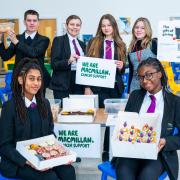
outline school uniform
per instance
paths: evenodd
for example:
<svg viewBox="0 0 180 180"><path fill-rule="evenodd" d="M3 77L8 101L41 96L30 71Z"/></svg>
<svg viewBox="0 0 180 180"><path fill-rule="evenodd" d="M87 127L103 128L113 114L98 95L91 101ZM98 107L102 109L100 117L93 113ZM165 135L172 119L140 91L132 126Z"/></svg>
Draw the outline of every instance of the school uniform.
<svg viewBox="0 0 180 180"><path fill-rule="evenodd" d="M144 60L145 60L150 57L155 58L156 58L157 54L157 39L155 38L150 42L149 46L143 49L141 46L141 44L142 40L138 40L134 47L132 51L128 53L129 71L129 82L128 84L129 90L127 91L131 92L136 89L140 89L140 85L137 76L137 68L140 62Z"/></svg>
<svg viewBox="0 0 180 180"><path fill-rule="evenodd" d="M180 131L180 113L179 109L180 103L180 98L176 96L169 92L165 91L166 92L159 92L157 100L157 106L154 112L160 112L160 120L162 120L161 131L161 138L166 138L166 143L162 150L159 152L157 160L150 160L140 159L126 158L114 157L112 160L112 164L116 167L117 180L130 180L138 176L137 180L141 180L145 179L148 180L159 179L157 178L163 171L167 171L170 180L177 180L179 166L178 161L177 150L180 149L180 133L173 137L173 133L174 127L177 127ZM148 98L148 94L145 90L141 89L140 90L136 90L131 93L125 109L125 111L141 113L145 112L150 102L149 102Z"/></svg>
<svg viewBox="0 0 180 180"><path fill-rule="evenodd" d="M124 84L122 80L122 76L120 76L124 73L125 67L123 67L122 70L120 70L116 69L115 85L114 88L109 88L93 86L90 87L93 93L94 94L98 94L99 102L99 106L100 108L104 108L104 101L105 99L114 98L121 98L124 88ZM104 39L101 43L101 47L99 51L100 57L101 58L105 58L111 60L118 60L117 48L117 44L113 41L112 42L108 40ZM102 157L102 160L105 161L109 160L109 142L110 128L108 127L107 126L105 130L104 141ZM93 39L89 42L89 48L91 44L93 40ZM110 48L111 49L111 53L107 53L107 52Z"/></svg>
<svg viewBox="0 0 180 180"><path fill-rule="evenodd" d="M5 43L0 43L0 56L1 56L3 61L6 61L13 57L15 54L15 66L25 57L37 59L43 72L44 86L46 89L49 85L49 83L51 78L47 70L44 65L44 59L45 53L48 47L49 43L49 38L45 36L40 35L38 32L35 32L30 35L28 35L25 31L23 34L17 35L17 39L20 41L15 45L12 43L10 43L10 45L6 50L4 44Z"/></svg>
<svg viewBox="0 0 180 180"><path fill-rule="evenodd" d="M53 134L53 130L54 126L52 119L52 115L49 102L45 99L45 103L47 110L47 118L43 118L39 112L38 105L37 106L35 96L31 102L25 98L25 102L27 115L27 119L21 121L16 110L16 106L13 98L3 104L0 121L0 153L1 159L0 166L0 170L3 175L7 177L14 178L18 178L28 180L51 179L55 180L61 177L61 180L65 180L69 178L75 180L75 172L73 167L69 165L65 166L59 166L52 169L44 172L38 171L26 164L26 160L16 149L16 142L36 138L48 135ZM35 106L34 108L28 107L33 102Z"/></svg>
<svg viewBox="0 0 180 180"><path fill-rule="evenodd" d="M73 38L74 40L79 52L79 55L83 56L85 53L85 44L81 41L76 38L74 38L68 34L65 35L57 37L55 37L53 41L51 53L51 65L53 70L52 79L50 85L50 87L53 91L55 100L56 99L61 99L69 96L69 94L84 94L84 90L83 86L76 84L75 83L76 67L76 63L69 64L68 62L71 55L72 54L77 54L75 50L74 44L72 42Z"/></svg>

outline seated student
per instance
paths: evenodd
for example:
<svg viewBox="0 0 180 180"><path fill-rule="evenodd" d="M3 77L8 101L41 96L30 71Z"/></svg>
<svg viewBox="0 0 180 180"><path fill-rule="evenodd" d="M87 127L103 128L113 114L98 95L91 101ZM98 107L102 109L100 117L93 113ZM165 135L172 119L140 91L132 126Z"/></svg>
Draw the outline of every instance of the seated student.
<svg viewBox="0 0 180 180"><path fill-rule="evenodd" d="M123 158L117 157L113 158L112 163L116 169L117 180L157 180L159 176L164 172L162 171L167 171L170 180L177 180L178 174L178 161L177 150L180 149L180 136L179 132L176 136L173 136L173 131L174 127L180 128L180 113L179 109L180 105L180 98L167 91L167 78L163 67L159 61L155 58L148 58L148 59L140 63L137 70L138 74L138 78L140 83L141 89L133 91L130 95L129 99L126 106L125 111L143 113L147 112L150 113L160 113L160 120L162 120L162 127L160 140L158 146L158 150L159 152L157 160L140 159L130 158Z"/></svg>
<svg viewBox="0 0 180 180"><path fill-rule="evenodd" d="M19 62L15 68L13 73L12 84L13 98L9 101L3 104L0 121L0 155L1 157L0 170L3 176L14 178L18 178L28 180L69 180L67 179L76 180L74 167L70 165L63 165L52 168L46 169L39 171L27 160L16 150L16 145L17 141L21 141L48 135L53 134L53 130L54 126L53 124L52 115L49 102L43 96L43 74L41 69L37 60L35 60L28 58L24 58Z"/></svg>

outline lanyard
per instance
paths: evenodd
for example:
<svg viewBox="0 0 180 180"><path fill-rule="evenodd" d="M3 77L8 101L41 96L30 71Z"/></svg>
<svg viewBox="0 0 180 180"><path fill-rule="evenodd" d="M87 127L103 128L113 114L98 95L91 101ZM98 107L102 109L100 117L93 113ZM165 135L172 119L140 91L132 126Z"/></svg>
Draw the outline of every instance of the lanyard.
<svg viewBox="0 0 180 180"><path fill-rule="evenodd" d="M140 53L137 48L136 46L136 55L139 63L141 60L142 54L142 50L140 50Z"/></svg>

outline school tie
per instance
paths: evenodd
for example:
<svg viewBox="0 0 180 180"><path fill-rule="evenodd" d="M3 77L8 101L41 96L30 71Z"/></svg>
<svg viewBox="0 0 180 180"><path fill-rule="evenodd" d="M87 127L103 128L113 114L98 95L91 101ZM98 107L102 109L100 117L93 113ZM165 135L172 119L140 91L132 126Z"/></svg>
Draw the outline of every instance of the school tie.
<svg viewBox="0 0 180 180"><path fill-rule="evenodd" d="M147 113L154 113L155 112L156 104L156 99L154 95L150 95L149 97L151 98L151 103L147 110Z"/></svg>
<svg viewBox="0 0 180 180"><path fill-rule="evenodd" d="M29 107L29 108L33 109L37 107L37 104L33 102L32 102Z"/></svg>
<svg viewBox="0 0 180 180"><path fill-rule="evenodd" d="M106 59L112 59L112 50L111 45L112 41L110 40L105 40L106 43L105 56Z"/></svg>
<svg viewBox="0 0 180 180"><path fill-rule="evenodd" d="M80 53L78 49L74 38L72 41L72 42L74 46L75 51L78 56L80 56Z"/></svg>
<svg viewBox="0 0 180 180"><path fill-rule="evenodd" d="M27 45L31 45L32 41L31 37L29 36L28 36L25 42L26 42Z"/></svg>

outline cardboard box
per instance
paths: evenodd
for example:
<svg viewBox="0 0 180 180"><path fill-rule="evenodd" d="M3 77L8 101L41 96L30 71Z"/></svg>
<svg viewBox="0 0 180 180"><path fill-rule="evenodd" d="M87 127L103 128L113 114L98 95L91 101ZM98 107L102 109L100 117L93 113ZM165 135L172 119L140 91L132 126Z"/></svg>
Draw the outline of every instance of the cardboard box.
<svg viewBox="0 0 180 180"><path fill-rule="evenodd" d="M17 142L16 147L17 151L25 158L30 162L39 170L45 169L46 168L50 168L64 164L66 164L70 162L75 162L76 160L76 153L72 151L69 151L68 155L58 157L46 160L42 160L40 161L38 157L29 150L27 149L27 145L28 146L32 144L41 144L47 142L55 142L56 144L60 144L53 135L49 135L47 136L46 136L29 140L23 141L21 141ZM62 143L61 145L63 146ZM65 149L67 149L66 147Z"/></svg>
<svg viewBox="0 0 180 180"><path fill-rule="evenodd" d="M161 130L161 121L159 118L159 114L151 113L139 114L131 112L119 112L118 116L118 120L114 129L113 134L111 140L112 149L112 153L114 157L125 157L130 158L151 159L157 159L158 151L158 147L157 147L159 142ZM120 129L122 130L124 127L124 123L128 124L127 125L126 128L128 129L134 126L135 128L142 129L142 128L146 123L150 128L151 126L156 133L156 138L155 142L147 143L141 142L141 143L134 141L136 142L130 142L122 140L120 142L119 138L120 134Z"/></svg>
<svg viewBox="0 0 180 180"><path fill-rule="evenodd" d="M73 98L69 97L71 98L63 98L63 108L59 115L58 116L58 122L78 122L89 123L93 122L94 118L95 118L96 110L94 100L94 98L85 98L87 99L76 97L78 98L74 97ZM85 114L90 111L94 112L93 114L89 113L90 114Z"/></svg>

